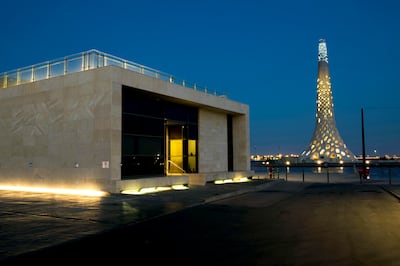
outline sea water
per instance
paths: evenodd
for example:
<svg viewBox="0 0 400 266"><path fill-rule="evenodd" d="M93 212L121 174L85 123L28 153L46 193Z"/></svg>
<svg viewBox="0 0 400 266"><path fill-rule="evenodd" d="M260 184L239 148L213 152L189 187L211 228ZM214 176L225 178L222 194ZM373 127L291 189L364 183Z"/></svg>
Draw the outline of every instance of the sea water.
<svg viewBox="0 0 400 266"><path fill-rule="evenodd" d="M298 167L288 166L272 167L271 172L268 166L262 165L259 163L255 163L251 162L251 167L255 174L257 176L265 178L272 178L287 179L288 181L321 182L365 182L363 181L394 184L400 184L400 166L367 166L370 171L369 176L365 179L359 175L358 170L355 166L351 167Z"/></svg>

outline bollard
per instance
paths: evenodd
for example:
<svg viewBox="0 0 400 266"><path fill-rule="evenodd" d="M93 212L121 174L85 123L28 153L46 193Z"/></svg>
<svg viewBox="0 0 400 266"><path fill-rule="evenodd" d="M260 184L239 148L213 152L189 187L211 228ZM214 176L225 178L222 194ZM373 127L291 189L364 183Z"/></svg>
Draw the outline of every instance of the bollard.
<svg viewBox="0 0 400 266"><path fill-rule="evenodd" d="M327 167L327 183L329 183L329 167Z"/></svg>
<svg viewBox="0 0 400 266"><path fill-rule="evenodd" d="M285 178L287 182L288 174L288 170L286 166L285 169L286 173L285 171Z"/></svg>
<svg viewBox="0 0 400 266"><path fill-rule="evenodd" d="M389 185L391 185L391 168L387 169L390 171L388 171L389 177Z"/></svg>
<svg viewBox="0 0 400 266"><path fill-rule="evenodd" d="M302 180L304 184L304 168L302 168Z"/></svg>

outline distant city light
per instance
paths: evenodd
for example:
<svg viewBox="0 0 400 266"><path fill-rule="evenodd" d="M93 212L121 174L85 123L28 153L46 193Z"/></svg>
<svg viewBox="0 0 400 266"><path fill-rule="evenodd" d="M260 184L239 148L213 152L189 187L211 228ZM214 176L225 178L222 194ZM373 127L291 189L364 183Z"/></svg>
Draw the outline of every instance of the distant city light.
<svg viewBox="0 0 400 266"><path fill-rule="evenodd" d="M285 155L279 154L273 155L275 154L268 154L262 155L258 154L254 154L250 156L250 157L252 161L267 161L265 162L266 164L270 163L268 161L277 160L281 160L282 158L286 158L291 160L295 160L299 158L299 155L295 154L289 154ZM377 155L373 154L375 155L366 155L366 159L369 160L400 160L400 155L387 155L381 156ZM361 160L362 160L362 155L355 155L356 159ZM338 163L342 164L345 162L341 159Z"/></svg>

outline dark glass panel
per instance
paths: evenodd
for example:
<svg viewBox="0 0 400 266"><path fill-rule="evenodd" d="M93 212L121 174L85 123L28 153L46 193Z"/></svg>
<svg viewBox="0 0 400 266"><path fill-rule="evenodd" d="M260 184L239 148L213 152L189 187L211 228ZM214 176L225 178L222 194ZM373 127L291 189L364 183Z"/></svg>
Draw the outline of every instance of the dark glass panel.
<svg viewBox="0 0 400 266"><path fill-rule="evenodd" d="M129 113L141 115L152 116L161 118L164 116L163 111L163 104L159 97L158 97L153 94L144 92L134 88L123 86L122 93L122 113Z"/></svg>
<svg viewBox="0 0 400 266"><path fill-rule="evenodd" d="M123 132L125 133L132 134L143 135L164 136L164 120L159 118L152 118L133 115L123 114L122 118Z"/></svg>
<svg viewBox="0 0 400 266"><path fill-rule="evenodd" d="M122 156L122 179L138 178L139 177L141 178L145 176L150 177L154 177L154 175L159 176L164 174L164 157L148 156Z"/></svg>
<svg viewBox="0 0 400 266"><path fill-rule="evenodd" d="M163 137L140 136L123 134L123 138L122 141L123 145L122 149L123 155L138 155L155 156L163 154L164 148L164 141Z"/></svg>
<svg viewBox="0 0 400 266"><path fill-rule="evenodd" d="M186 122L187 120L187 107L173 103L170 102L165 104L165 118L168 120L172 120Z"/></svg>
<svg viewBox="0 0 400 266"><path fill-rule="evenodd" d="M164 141L163 143L163 138L147 137L140 136L142 137L137 137L137 147L136 154L141 154L153 156L160 156L160 154L164 151L163 147Z"/></svg>
<svg viewBox="0 0 400 266"><path fill-rule="evenodd" d="M197 124L195 125L188 125L187 128L187 138L193 140L197 140L198 138L198 129Z"/></svg>
<svg viewBox="0 0 400 266"><path fill-rule="evenodd" d="M187 122L189 123L196 124L197 126L198 120L198 109L196 108L191 107L187 107L186 112L187 110Z"/></svg>
<svg viewBox="0 0 400 266"><path fill-rule="evenodd" d="M135 136L131 135L127 135L126 134L122 135L122 154L125 155L131 155L135 154L135 149L136 151L135 144Z"/></svg>
<svg viewBox="0 0 400 266"><path fill-rule="evenodd" d="M123 135L123 139L122 174L125 179L129 178L129 176L148 175L152 175L156 174L159 175L164 173L164 139L160 137L136 136L132 135Z"/></svg>

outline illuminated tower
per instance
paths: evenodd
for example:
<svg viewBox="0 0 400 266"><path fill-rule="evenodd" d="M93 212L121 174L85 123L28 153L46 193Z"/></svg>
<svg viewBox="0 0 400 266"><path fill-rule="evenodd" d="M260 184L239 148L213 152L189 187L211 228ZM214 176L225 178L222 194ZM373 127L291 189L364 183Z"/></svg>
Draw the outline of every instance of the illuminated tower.
<svg viewBox="0 0 400 266"><path fill-rule="evenodd" d="M320 163L325 162L351 162L356 159L354 155L346 146L342 139L336 126L334 111L334 107L331 86L328 62L328 58L326 41L323 39L319 39L318 56L318 72L317 87L316 110L316 121L313 136L308 146L302 153L300 159L304 162L310 162L315 161Z"/></svg>

